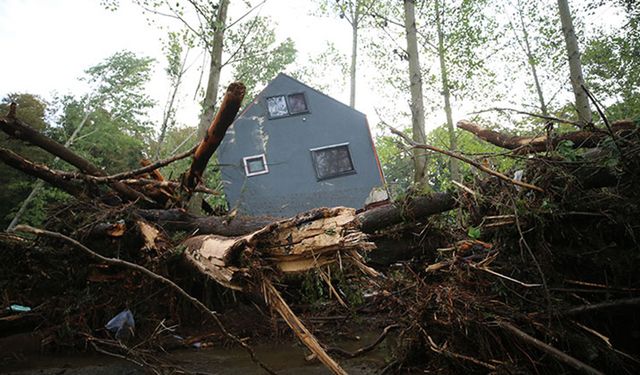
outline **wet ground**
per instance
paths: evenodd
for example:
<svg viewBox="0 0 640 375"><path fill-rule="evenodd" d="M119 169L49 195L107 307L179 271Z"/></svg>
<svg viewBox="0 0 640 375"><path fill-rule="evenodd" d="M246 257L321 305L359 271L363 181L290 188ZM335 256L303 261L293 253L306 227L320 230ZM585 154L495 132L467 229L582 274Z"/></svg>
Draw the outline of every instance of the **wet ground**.
<svg viewBox="0 0 640 375"><path fill-rule="evenodd" d="M18 375L34 374L49 375L135 375L144 373L144 369L132 363L112 357L103 355L81 353L72 355L31 355L13 359L0 366L0 373ZM191 372L223 375L240 374L264 374L265 372L251 361L247 353L240 348L208 348L204 349L184 349L158 356L170 361ZM275 345L261 345L254 348L259 358L265 363L280 374L301 374L310 375L331 373L318 361L310 362L305 361L305 351L298 343L284 343ZM385 365L385 347L384 342L379 348L363 356L347 360L334 357L349 374L375 374ZM347 350L353 350L369 342L346 342L339 345Z"/></svg>

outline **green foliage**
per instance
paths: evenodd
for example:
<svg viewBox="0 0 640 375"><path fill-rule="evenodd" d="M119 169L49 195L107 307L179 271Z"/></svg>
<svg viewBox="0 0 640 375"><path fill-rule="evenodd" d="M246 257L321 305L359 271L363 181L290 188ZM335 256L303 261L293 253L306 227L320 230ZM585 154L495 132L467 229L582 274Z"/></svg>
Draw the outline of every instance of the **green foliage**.
<svg viewBox="0 0 640 375"><path fill-rule="evenodd" d="M0 199L0 223L3 229L7 227L23 200L27 197L35 183L35 179L2 163L0 163ZM29 94L10 94L0 102L0 113L7 113L9 104L13 102L17 103L17 117L40 131L48 131L49 127L47 120L48 105L40 97ZM50 155L38 148L12 138L0 132L0 147L8 149L26 158L39 163L47 163L53 159ZM43 213L32 210L27 213L27 222L37 224Z"/></svg>
<svg viewBox="0 0 640 375"><path fill-rule="evenodd" d="M470 226L467 233L468 237L475 240L479 239L481 236L481 228L478 227Z"/></svg>
<svg viewBox="0 0 640 375"><path fill-rule="evenodd" d="M600 30L598 35L590 41L583 55L583 60L586 72L585 76L590 87L599 100L607 104L607 115L611 121L637 116L640 112L640 8L624 5L627 10L624 14L624 26L615 30L606 29Z"/></svg>
<svg viewBox="0 0 640 375"><path fill-rule="evenodd" d="M255 17L250 21L227 31L224 42L225 50L232 51L232 55L226 63L232 65L234 71L233 75L235 80L241 80L245 85L247 89L245 101L252 100L257 93L256 89L265 85L295 60L296 52L294 43L289 37L277 44L274 30L272 26L274 22L268 17ZM251 35L251 43L247 42L247 35Z"/></svg>

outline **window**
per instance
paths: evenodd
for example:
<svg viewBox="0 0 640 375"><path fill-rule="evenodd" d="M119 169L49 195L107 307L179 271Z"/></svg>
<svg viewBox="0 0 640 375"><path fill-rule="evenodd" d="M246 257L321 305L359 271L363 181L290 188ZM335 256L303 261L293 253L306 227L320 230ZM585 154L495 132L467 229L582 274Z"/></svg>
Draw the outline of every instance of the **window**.
<svg viewBox="0 0 640 375"><path fill-rule="evenodd" d="M274 118L279 117L288 116L288 111L285 99L285 96L277 96L271 97L266 99L268 109L270 117Z"/></svg>
<svg viewBox="0 0 640 375"><path fill-rule="evenodd" d="M268 167L266 161L265 154L250 156L243 158L245 172L247 176L253 176L268 173Z"/></svg>
<svg viewBox="0 0 640 375"><path fill-rule="evenodd" d="M332 145L319 148L311 149L312 158L316 172L317 178L321 180L337 177L343 175L355 173L349 149L349 143L343 143L345 144Z"/></svg>
<svg viewBox="0 0 640 375"><path fill-rule="evenodd" d="M288 96L289 111L291 115L292 114L307 112L308 110L304 94L302 93L298 93L294 94Z"/></svg>
<svg viewBox="0 0 640 375"><path fill-rule="evenodd" d="M268 109L270 118L276 118L303 113L309 112L304 93L295 93L295 94L275 96L266 98L267 107Z"/></svg>

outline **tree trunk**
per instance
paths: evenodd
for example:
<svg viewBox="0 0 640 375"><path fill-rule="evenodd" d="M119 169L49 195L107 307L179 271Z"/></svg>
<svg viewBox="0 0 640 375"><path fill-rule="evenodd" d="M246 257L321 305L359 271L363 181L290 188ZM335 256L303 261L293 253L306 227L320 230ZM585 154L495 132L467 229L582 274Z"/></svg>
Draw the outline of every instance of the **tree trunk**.
<svg viewBox="0 0 640 375"><path fill-rule="evenodd" d="M222 103L218 112L207 131L206 135L196 149L191 166L183 181L183 185L188 191L192 191L201 182L204 171L209 160L220 144L228 128L235 118L239 110L246 91L245 85L239 82L234 82L229 85Z"/></svg>
<svg viewBox="0 0 640 375"><path fill-rule="evenodd" d="M182 81L183 76L185 72L185 67L187 62L188 52L187 50L182 61L178 75L173 83L171 93L166 105L160 132L157 143L156 151L155 155L156 159L159 159L161 154L162 144L166 135L166 132L173 114L173 110L175 103L175 99Z"/></svg>
<svg viewBox="0 0 640 375"><path fill-rule="evenodd" d="M198 128L199 139L203 139L212 120L215 112L215 107L222 67L222 57L224 34L226 25L227 11L230 0L220 0L218 7L218 13L215 21L216 25L211 44L209 45L210 61L209 73L205 97L203 101L202 111Z"/></svg>
<svg viewBox="0 0 640 375"><path fill-rule="evenodd" d="M417 45L417 32L415 20L415 0L404 0L404 17L407 45L407 51L409 59L409 70L411 101L412 123L413 138L416 143L422 144L426 143L424 118L424 110L422 84L422 78ZM414 182L419 185L426 185L426 154L424 150L413 149L414 165Z"/></svg>
<svg viewBox="0 0 640 375"><path fill-rule="evenodd" d="M440 0L435 0L434 2L436 18L436 22L438 41L438 51L440 67L442 87L442 92L444 99L444 106L447 122L447 127L450 141L449 148L451 152L456 152L457 148L457 142L454 129L450 99L450 87L448 79L448 74L446 62L446 50L444 44L444 33L442 29L443 20L440 14ZM457 160L450 158L450 170L451 180L460 181L459 168L459 164Z"/></svg>
<svg viewBox="0 0 640 375"><path fill-rule="evenodd" d="M570 73L570 77L575 97L575 104L580 123L584 126L590 123L592 117L587 95L583 89L584 81L581 64L581 57L570 11L569 5L567 0L558 0L558 4L562 27L563 32L566 44Z"/></svg>
<svg viewBox="0 0 640 375"><path fill-rule="evenodd" d="M535 56L533 54L530 44L529 35L525 24L520 1L518 1L517 6L518 13L520 22L522 28L524 45L523 45L531 71L533 77L536 90L540 104L541 113L546 116L548 115L548 111L539 79L537 72ZM514 30L515 33L515 27Z"/></svg>
<svg viewBox="0 0 640 375"><path fill-rule="evenodd" d="M356 92L356 74L357 68L356 66L357 62L358 38L358 30L360 18L360 1L355 1L357 2L353 5L352 18L352 51L351 55L350 78L350 107L355 108Z"/></svg>
<svg viewBox="0 0 640 375"><path fill-rule="evenodd" d="M196 231L200 234L213 234L230 237L241 236L256 231L282 219L283 218L247 216L237 216L233 218L223 217L200 217L178 209L167 210L147 209L142 209L135 212L146 220L160 225L167 230ZM454 195L447 193L434 193L429 195L417 197L409 200L402 201L361 212L357 216L362 232L369 234L400 223L423 219L434 214L448 211L456 207L457 203Z"/></svg>

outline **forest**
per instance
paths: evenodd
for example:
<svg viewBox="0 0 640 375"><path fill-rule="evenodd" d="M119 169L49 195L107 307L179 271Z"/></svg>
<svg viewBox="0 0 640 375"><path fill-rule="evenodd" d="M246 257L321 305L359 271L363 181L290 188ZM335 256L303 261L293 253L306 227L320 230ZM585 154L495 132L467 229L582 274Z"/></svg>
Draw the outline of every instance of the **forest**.
<svg viewBox="0 0 640 375"><path fill-rule="evenodd" d="M304 37L321 47L313 53L279 31L277 18L262 13L268 6L287 7L277 0L100 0L101 12L115 16L133 8L162 43L161 60L124 49L104 57L77 78L88 90L53 94L0 91L0 361L0 373L73 373L230 374L234 373L437 374L635 374L640 372L640 219L640 30L640 4L632 0L498 0L309 0L302 2L319 23L343 26L350 49L346 52L333 42ZM217 152L234 121L281 72L366 114L389 199L366 207L317 207L293 216L252 216L228 201ZM160 102L150 85L159 70L165 83ZM185 118L185 110L195 103L198 113Z"/></svg>

